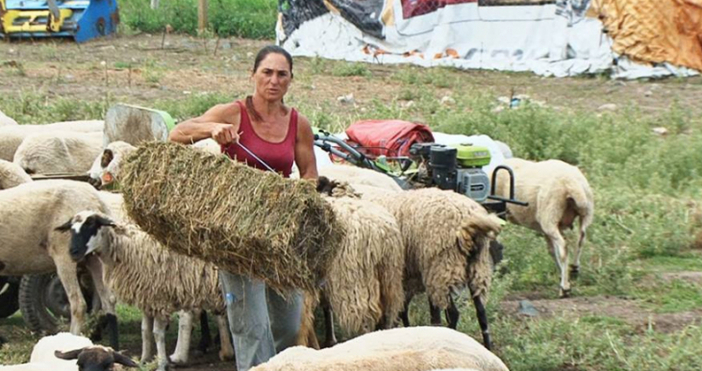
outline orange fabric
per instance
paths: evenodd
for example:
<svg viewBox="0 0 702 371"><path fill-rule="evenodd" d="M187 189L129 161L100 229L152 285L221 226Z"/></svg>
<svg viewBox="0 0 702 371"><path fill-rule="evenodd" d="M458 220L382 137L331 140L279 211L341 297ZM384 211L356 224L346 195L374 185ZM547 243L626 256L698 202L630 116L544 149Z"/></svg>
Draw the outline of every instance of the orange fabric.
<svg viewBox="0 0 702 371"><path fill-rule="evenodd" d="M613 51L639 61L660 63L665 62L698 70L702 70L702 0L592 0L591 7L592 13L602 21L606 30L613 39Z"/></svg>

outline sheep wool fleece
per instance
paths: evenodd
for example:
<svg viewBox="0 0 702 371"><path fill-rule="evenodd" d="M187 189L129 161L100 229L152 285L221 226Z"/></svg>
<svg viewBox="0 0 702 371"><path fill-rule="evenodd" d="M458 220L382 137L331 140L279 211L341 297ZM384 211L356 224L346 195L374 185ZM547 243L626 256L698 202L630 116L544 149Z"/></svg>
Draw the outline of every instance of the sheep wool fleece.
<svg viewBox="0 0 702 371"><path fill-rule="evenodd" d="M266 362L280 352L289 347L296 345L297 338L300 327L303 305L303 294L297 290L285 298L266 286L263 281L249 278L220 270L220 280L226 305L230 329L234 342L237 371L246 371L259 364Z"/></svg>

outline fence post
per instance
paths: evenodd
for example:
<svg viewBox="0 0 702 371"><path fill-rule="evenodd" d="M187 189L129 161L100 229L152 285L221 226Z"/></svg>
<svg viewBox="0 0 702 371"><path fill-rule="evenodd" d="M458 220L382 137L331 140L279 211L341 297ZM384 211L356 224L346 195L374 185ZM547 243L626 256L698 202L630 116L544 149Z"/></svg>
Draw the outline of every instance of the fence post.
<svg viewBox="0 0 702 371"><path fill-rule="evenodd" d="M155 10L158 9L159 5L159 0L151 0L150 5L152 7L150 8Z"/></svg>
<svg viewBox="0 0 702 371"><path fill-rule="evenodd" d="M207 27L208 22L207 18L208 8L208 0L199 0L198 5L198 31L201 33L205 31Z"/></svg>

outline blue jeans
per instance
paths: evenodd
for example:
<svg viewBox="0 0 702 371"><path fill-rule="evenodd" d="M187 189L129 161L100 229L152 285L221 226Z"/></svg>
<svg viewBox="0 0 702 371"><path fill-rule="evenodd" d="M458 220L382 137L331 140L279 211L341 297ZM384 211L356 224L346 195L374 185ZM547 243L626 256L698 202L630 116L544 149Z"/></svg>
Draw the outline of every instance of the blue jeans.
<svg viewBox="0 0 702 371"><path fill-rule="evenodd" d="M266 286L263 281L233 274L220 270L220 280L227 309L230 330L233 336L237 369L239 371L247 371L251 368L267 361L281 351L291 346L295 345L300 325L303 302L303 297L300 291L291 292L286 299Z"/></svg>

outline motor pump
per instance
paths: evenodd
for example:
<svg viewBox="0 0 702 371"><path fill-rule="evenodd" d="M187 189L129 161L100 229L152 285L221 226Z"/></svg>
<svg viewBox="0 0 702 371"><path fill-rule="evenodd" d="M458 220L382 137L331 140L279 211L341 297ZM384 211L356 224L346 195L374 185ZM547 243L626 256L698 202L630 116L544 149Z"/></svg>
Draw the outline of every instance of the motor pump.
<svg viewBox="0 0 702 371"><path fill-rule="evenodd" d="M488 175L481 169L490 163L491 157L489 150L485 147L475 146L470 144L446 145L435 143L414 143L410 149L410 156L421 166L418 175L418 181L428 186L434 186L446 190L452 190L465 195L480 203L486 201L490 193L490 183Z"/></svg>

